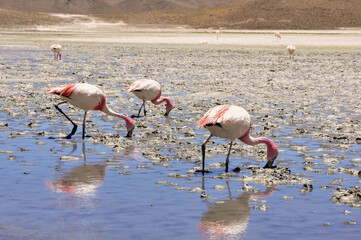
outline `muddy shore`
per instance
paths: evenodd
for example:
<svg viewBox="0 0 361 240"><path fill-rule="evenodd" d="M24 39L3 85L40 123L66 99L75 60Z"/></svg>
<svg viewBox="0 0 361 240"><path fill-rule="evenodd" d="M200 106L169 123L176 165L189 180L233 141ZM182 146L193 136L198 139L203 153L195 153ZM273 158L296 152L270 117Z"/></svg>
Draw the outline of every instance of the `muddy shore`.
<svg viewBox="0 0 361 240"><path fill-rule="evenodd" d="M57 96L46 95L45 90L54 86L76 82L85 82L96 85L106 93L109 104L114 110L129 116L136 113L141 103L134 95L126 94L124 90L134 81L143 78L156 79L162 86L162 95L171 98L175 107L168 117L164 117L165 106L148 104L148 116L135 119L136 127L132 139L123 138L126 134L124 122L97 112L88 113L87 132L91 137L85 139L86 144L105 146L105 154L123 153L136 148L140 157L146 159L146 164L138 164L137 169L150 169L159 167L168 172L168 180L157 184L168 186L174 178L179 180L197 178L195 171L201 164L200 145L208 135L207 130L198 130L194 124L213 105L232 104L244 107L252 116L251 136L267 136L276 143L280 150L280 155L275 162L279 168L265 171L259 168L265 162L265 146L247 146L239 142L235 142L231 155L231 169L240 168L237 173L224 174L224 162L228 145L226 141L215 139L209 143L207 151L207 167L212 171L208 177L228 181L238 181L245 184L243 189L239 188L239 192L258 192L262 190L246 187L255 184L261 188L277 185L297 186L303 194L312 194L312 186L323 191L328 204L341 204L354 208L357 212L361 207L360 188L350 186L339 178L350 178L350 185L360 184L361 154L361 70L359 64L361 60L361 48L297 48L294 60L290 60L283 45L269 48L231 45L177 44L164 45L160 44L112 43L63 41L63 60L54 62L47 41L27 41L19 36L14 43L3 37L0 41L0 92L2 108L0 122L0 129L3 133L0 142L1 157L6 161L21 158L23 152L49 150L49 138L66 146L73 144L63 138L71 131L71 125L52 106L60 101ZM63 105L63 109L81 125L82 111ZM77 161L83 157L54 154L52 158L67 161ZM117 167L120 177L132 173L135 169ZM17 140L18 151L14 153L8 143ZM184 183L178 190L198 191ZM81 142L81 130L74 137L74 141ZM328 184L317 185L320 178L325 179ZM109 158L110 165L118 160ZM183 164L188 167L172 168ZM21 139L25 142L24 146L18 143Z"/></svg>

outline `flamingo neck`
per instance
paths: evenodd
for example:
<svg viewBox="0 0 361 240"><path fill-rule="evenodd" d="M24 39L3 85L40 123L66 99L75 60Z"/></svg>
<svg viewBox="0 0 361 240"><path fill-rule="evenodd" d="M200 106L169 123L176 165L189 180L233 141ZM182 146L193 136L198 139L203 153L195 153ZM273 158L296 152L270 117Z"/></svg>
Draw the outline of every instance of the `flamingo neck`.
<svg viewBox="0 0 361 240"><path fill-rule="evenodd" d="M117 117L123 119L126 123L126 127L128 131L128 132L134 129L135 125L135 122L130 118L122 114L116 112L111 109L105 104L102 110L101 111L110 116L112 116Z"/></svg>
<svg viewBox="0 0 361 240"><path fill-rule="evenodd" d="M162 103L162 102L166 102L166 112L169 112L171 109L172 111L173 105L170 99L165 97L163 98L158 98L151 101L153 104L158 105Z"/></svg>
<svg viewBox="0 0 361 240"><path fill-rule="evenodd" d="M239 138L241 141L248 145L255 145L263 143L266 144L267 148L267 159L269 160L274 158L278 156L278 149L274 142L267 138L263 137L258 138L254 138L250 136L249 132L248 131L245 135Z"/></svg>

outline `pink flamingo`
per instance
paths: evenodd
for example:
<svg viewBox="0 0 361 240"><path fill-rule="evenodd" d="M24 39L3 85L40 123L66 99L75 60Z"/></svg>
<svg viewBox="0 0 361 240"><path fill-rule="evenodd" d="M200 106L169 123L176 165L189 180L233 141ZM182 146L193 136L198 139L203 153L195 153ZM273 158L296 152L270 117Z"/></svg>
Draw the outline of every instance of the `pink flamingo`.
<svg viewBox="0 0 361 240"><path fill-rule="evenodd" d="M55 108L61 113L73 124L73 128L71 133L66 137L70 139L75 133L77 129L77 125L59 108L59 105L67 102L74 106L84 110L83 126L82 139L84 139L85 135L85 124L87 112L90 110L98 110L103 112L108 115L121 118L121 119L125 120L126 126L128 132L126 136L131 138L133 130L135 126L135 122L127 116L117 113L108 107L106 103L106 97L102 91L97 87L89 84L83 83L75 83L52 88L46 91L47 94L55 94L61 97L67 101L65 101L55 105Z"/></svg>
<svg viewBox="0 0 361 240"><path fill-rule="evenodd" d="M276 38L281 39L281 36L279 32L275 32L274 34Z"/></svg>
<svg viewBox="0 0 361 240"><path fill-rule="evenodd" d="M287 50L290 56L290 59L294 58L294 53L296 49L296 47L292 45L288 45L287 48Z"/></svg>
<svg viewBox="0 0 361 240"><path fill-rule="evenodd" d="M164 115L168 116L170 112L173 108L173 105L170 99L165 97L164 98L160 98L161 94L161 89L160 85L157 81L148 79L142 79L136 81L131 84L132 85L125 90L128 92L133 92L139 99L143 100L143 103L140 108L137 117L141 116L140 115L141 110L144 106L144 116L146 116L146 112L145 105L146 101L150 101L154 104L157 105L163 103L161 102L166 102L166 111Z"/></svg>
<svg viewBox="0 0 361 240"><path fill-rule="evenodd" d="M221 105L212 108L199 120L195 123L200 126L200 128L204 127L208 129L211 134L205 141L202 145L202 173L204 176L205 158L205 147L207 143L211 138L213 136L224 138L230 141L230 145L226 160L226 173L228 170L229 158L233 142L237 138L246 144L251 145L256 145L262 143L266 144L267 148L267 159L268 161L264 167L267 168L271 168L274 161L278 155L278 149L276 145L269 139L264 137L256 138L251 137L249 133L251 125L251 120L250 116L246 110L241 107L236 106L232 105Z"/></svg>
<svg viewBox="0 0 361 240"><path fill-rule="evenodd" d="M61 60L61 52L62 46L59 44L52 44L50 48L51 50L54 54L54 60Z"/></svg>

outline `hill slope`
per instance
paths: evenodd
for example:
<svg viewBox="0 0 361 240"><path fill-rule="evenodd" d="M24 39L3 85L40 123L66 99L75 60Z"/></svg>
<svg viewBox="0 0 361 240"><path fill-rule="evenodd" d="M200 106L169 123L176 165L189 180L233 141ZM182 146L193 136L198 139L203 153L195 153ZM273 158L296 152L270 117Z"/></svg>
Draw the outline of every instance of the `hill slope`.
<svg viewBox="0 0 361 240"><path fill-rule="evenodd" d="M210 7L233 1L235 0L0 0L0 8L11 10L34 12L62 13L79 14L104 14L117 13L140 12L155 10L174 9L182 9L206 7Z"/></svg>
<svg viewBox="0 0 361 240"><path fill-rule="evenodd" d="M215 1L209 0L92 0L33 0L34 5L32 8L38 4L43 5L46 1L52 9L58 10L64 13L79 13L80 8L87 12L92 12L97 9L96 17L109 22L123 21L130 24L182 25L186 25L197 28L249 29L324 29L351 28L361 28L361 7L360 0L242 0L234 2L230 2L226 0L219 0ZM49 14L3 10L0 9L0 27L10 27L29 26L39 24L56 24L65 20L54 17ZM123 4L127 5L122 10L128 9L126 13L116 14L108 14L108 6L113 6L116 11ZM215 4L223 1L227 3L216 6L203 8L191 8L195 3L202 4ZM20 2L29 2L26 0L1 0L0 7L5 2L16 4ZM143 10L148 9L163 9L144 12L128 12L138 8L139 3ZM61 8L55 8L60 4L67 5L69 9ZM42 11L40 5L37 11ZM22 8L30 7L25 4ZM106 11L107 14L98 14Z"/></svg>
<svg viewBox="0 0 361 240"><path fill-rule="evenodd" d="M205 28L213 27L216 28L239 29L333 29L343 27L361 28L361 7L360 0L251 0L247 1L239 1L221 5L216 7L210 8L170 11L156 11L134 14L112 15L102 16L109 19L118 18L133 23L151 23L164 24L189 25L194 27Z"/></svg>

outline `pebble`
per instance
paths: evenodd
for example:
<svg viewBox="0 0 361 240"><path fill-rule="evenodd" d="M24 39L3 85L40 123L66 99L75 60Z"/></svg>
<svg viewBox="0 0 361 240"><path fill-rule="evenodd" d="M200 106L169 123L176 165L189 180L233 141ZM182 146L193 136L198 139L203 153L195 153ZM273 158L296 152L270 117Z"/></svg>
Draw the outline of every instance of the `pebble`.
<svg viewBox="0 0 361 240"><path fill-rule="evenodd" d="M344 215L347 215L353 213L351 211L345 210L344 211Z"/></svg>
<svg viewBox="0 0 361 240"><path fill-rule="evenodd" d="M42 145L46 145L46 143L42 141L37 141L36 144L40 146Z"/></svg>
<svg viewBox="0 0 361 240"><path fill-rule="evenodd" d="M179 191L189 191L192 189L189 187L176 187L176 190Z"/></svg>
<svg viewBox="0 0 361 240"><path fill-rule="evenodd" d="M200 196L200 198L205 199L210 198L210 195L203 192L202 192Z"/></svg>
<svg viewBox="0 0 361 240"><path fill-rule="evenodd" d="M192 193L203 192L203 190L201 188L197 187L195 188L193 188L189 191Z"/></svg>
<svg viewBox="0 0 361 240"><path fill-rule="evenodd" d="M13 151L1 150L0 149L0 154L13 154L14 152Z"/></svg>
<svg viewBox="0 0 361 240"><path fill-rule="evenodd" d="M311 184L303 184L303 186L301 190L301 191L312 192L313 188L313 185Z"/></svg>
<svg viewBox="0 0 361 240"><path fill-rule="evenodd" d="M159 184L164 185L168 183L168 181L157 181L156 184Z"/></svg>
<svg viewBox="0 0 361 240"><path fill-rule="evenodd" d="M287 200L291 200L295 198L294 197L288 196L283 196L282 198Z"/></svg>
<svg viewBox="0 0 361 240"><path fill-rule="evenodd" d="M262 211L266 211L272 208L267 205L263 204L262 205L254 206L253 205L253 209L259 210Z"/></svg>
<svg viewBox="0 0 361 240"><path fill-rule="evenodd" d="M222 185L218 185L214 186L214 190L215 189L219 191L223 191L221 190L227 189L227 187Z"/></svg>
<svg viewBox="0 0 361 240"><path fill-rule="evenodd" d="M348 225L356 225L359 224L355 221L346 221L345 224Z"/></svg>
<svg viewBox="0 0 361 240"><path fill-rule="evenodd" d="M80 159L78 157L72 156L61 156L60 159L62 161L79 161Z"/></svg>
<svg viewBox="0 0 361 240"><path fill-rule="evenodd" d="M176 173L170 173L169 172L168 177L173 178L186 178L189 176L185 175L184 175Z"/></svg>

